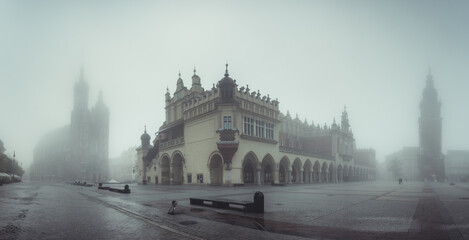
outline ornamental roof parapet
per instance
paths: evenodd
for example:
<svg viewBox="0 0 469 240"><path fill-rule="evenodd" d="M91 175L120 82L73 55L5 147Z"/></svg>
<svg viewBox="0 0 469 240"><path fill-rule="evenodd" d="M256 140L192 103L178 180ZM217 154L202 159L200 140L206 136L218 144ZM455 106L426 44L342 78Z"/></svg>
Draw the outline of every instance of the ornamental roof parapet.
<svg viewBox="0 0 469 240"><path fill-rule="evenodd" d="M264 107L275 110L279 111L279 103L278 99L272 100L269 95L265 96L266 95L262 96L259 90L250 92L249 86L243 87L245 86L238 88L236 92L236 97L240 99L249 101L257 104Z"/></svg>
<svg viewBox="0 0 469 240"><path fill-rule="evenodd" d="M219 92L215 89L210 89L212 90L207 90L199 94L195 95L188 95L183 98L183 111L198 107L212 101L219 98Z"/></svg>

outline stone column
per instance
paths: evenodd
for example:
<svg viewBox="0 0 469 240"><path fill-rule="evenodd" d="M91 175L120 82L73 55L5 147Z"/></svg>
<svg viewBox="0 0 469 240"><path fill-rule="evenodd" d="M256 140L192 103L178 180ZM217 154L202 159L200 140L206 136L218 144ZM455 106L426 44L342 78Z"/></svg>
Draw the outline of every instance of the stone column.
<svg viewBox="0 0 469 240"><path fill-rule="evenodd" d="M287 177L286 175L287 179L286 180L288 181L285 181L289 184L292 184L291 179L292 178L291 175L291 168L288 172L287 170Z"/></svg>
<svg viewBox="0 0 469 240"><path fill-rule="evenodd" d="M303 183L304 183L304 178L303 173L304 175L304 170L301 170L300 173L300 180L301 178L300 182Z"/></svg>
<svg viewBox="0 0 469 240"><path fill-rule="evenodd" d="M337 174L338 176L337 172L337 168L334 168L332 176L332 182L336 183L337 181L338 183L338 178Z"/></svg>
<svg viewBox="0 0 469 240"><path fill-rule="evenodd" d="M279 172L278 168L274 167L274 170L272 171L273 177L272 175L272 180L277 183L279 183Z"/></svg>
<svg viewBox="0 0 469 240"><path fill-rule="evenodd" d="M231 163L225 163L225 184L227 185L231 185L232 181L231 180Z"/></svg>
<svg viewBox="0 0 469 240"><path fill-rule="evenodd" d="M318 183L321 183L322 181L322 172L320 171L318 171Z"/></svg>
<svg viewBox="0 0 469 240"><path fill-rule="evenodd" d="M311 168L310 172L310 176L309 180L310 178L310 183L313 183L314 179L313 181L313 171Z"/></svg>
<svg viewBox="0 0 469 240"><path fill-rule="evenodd" d="M326 170L325 175L325 182L329 182L329 172L330 171Z"/></svg>

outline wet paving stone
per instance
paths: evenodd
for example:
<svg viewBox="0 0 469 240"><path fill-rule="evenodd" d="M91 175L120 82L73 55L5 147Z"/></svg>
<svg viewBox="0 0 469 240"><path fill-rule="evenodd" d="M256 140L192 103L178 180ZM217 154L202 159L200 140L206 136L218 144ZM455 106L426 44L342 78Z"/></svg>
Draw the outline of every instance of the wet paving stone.
<svg viewBox="0 0 469 240"><path fill-rule="evenodd" d="M461 198L469 197L468 186L458 183L457 187L438 183L427 184L421 183L409 183L400 186L392 182L361 182L337 184L323 184L311 185L305 184L289 185L281 188L269 186L246 186L234 188L204 186L200 187L189 186L131 185L132 193L126 195L100 190L94 187L80 187L59 183L25 183L0 187L0 204L2 211L0 218L0 239L353 239L463 239L469 237L469 212L466 200ZM252 201L253 194L257 191L263 192L265 197L265 213L248 213L241 211L194 206L189 203L189 197L232 199L238 201ZM178 202L175 216L166 213L173 199Z"/></svg>

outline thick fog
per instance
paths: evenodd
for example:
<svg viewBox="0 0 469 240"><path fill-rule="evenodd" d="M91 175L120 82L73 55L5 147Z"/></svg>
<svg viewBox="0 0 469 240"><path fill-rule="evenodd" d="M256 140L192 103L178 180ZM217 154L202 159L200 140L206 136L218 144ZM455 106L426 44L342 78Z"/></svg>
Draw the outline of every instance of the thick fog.
<svg viewBox="0 0 469 240"><path fill-rule="evenodd" d="M79 77L82 64L90 88L89 108L95 104L101 90L105 104L110 108L110 157L115 157L132 146L139 145L145 124L152 138L164 120L164 96L168 87L171 94L175 91L179 70L186 86L190 86L194 67L201 78L202 85L206 90L223 77L228 61L230 76L237 80L238 86L246 86L279 101L281 111L311 123L330 126L334 118L339 121L341 113L346 105L358 148L375 148L379 162L388 154L408 146L418 146L418 127L419 105L430 67L442 106L443 127L442 138L443 154L449 149L468 150L469 136L466 124L468 118L469 88L469 27L468 2L460 1L187 1L0 1L0 138L11 156L16 151L16 158L27 169L33 160L33 151L41 136L55 129L70 124L70 117L73 106L73 86Z"/></svg>

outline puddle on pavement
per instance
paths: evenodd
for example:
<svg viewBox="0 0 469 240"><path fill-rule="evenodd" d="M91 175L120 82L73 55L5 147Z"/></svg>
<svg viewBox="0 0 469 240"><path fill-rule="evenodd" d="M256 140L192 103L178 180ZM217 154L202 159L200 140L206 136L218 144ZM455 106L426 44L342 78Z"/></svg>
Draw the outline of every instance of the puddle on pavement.
<svg viewBox="0 0 469 240"><path fill-rule="evenodd" d="M8 225L4 227L1 229L0 230L0 235L7 234L5 235L15 234L19 234L22 230L21 228L17 226L12 224L8 224Z"/></svg>
<svg viewBox="0 0 469 240"><path fill-rule="evenodd" d="M194 208L190 208L190 211L193 212L197 213L200 212L204 212L205 210L204 209Z"/></svg>
<svg viewBox="0 0 469 240"><path fill-rule="evenodd" d="M186 226L193 225L197 223L196 221L182 221L184 222L179 222L179 224Z"/></svg>

